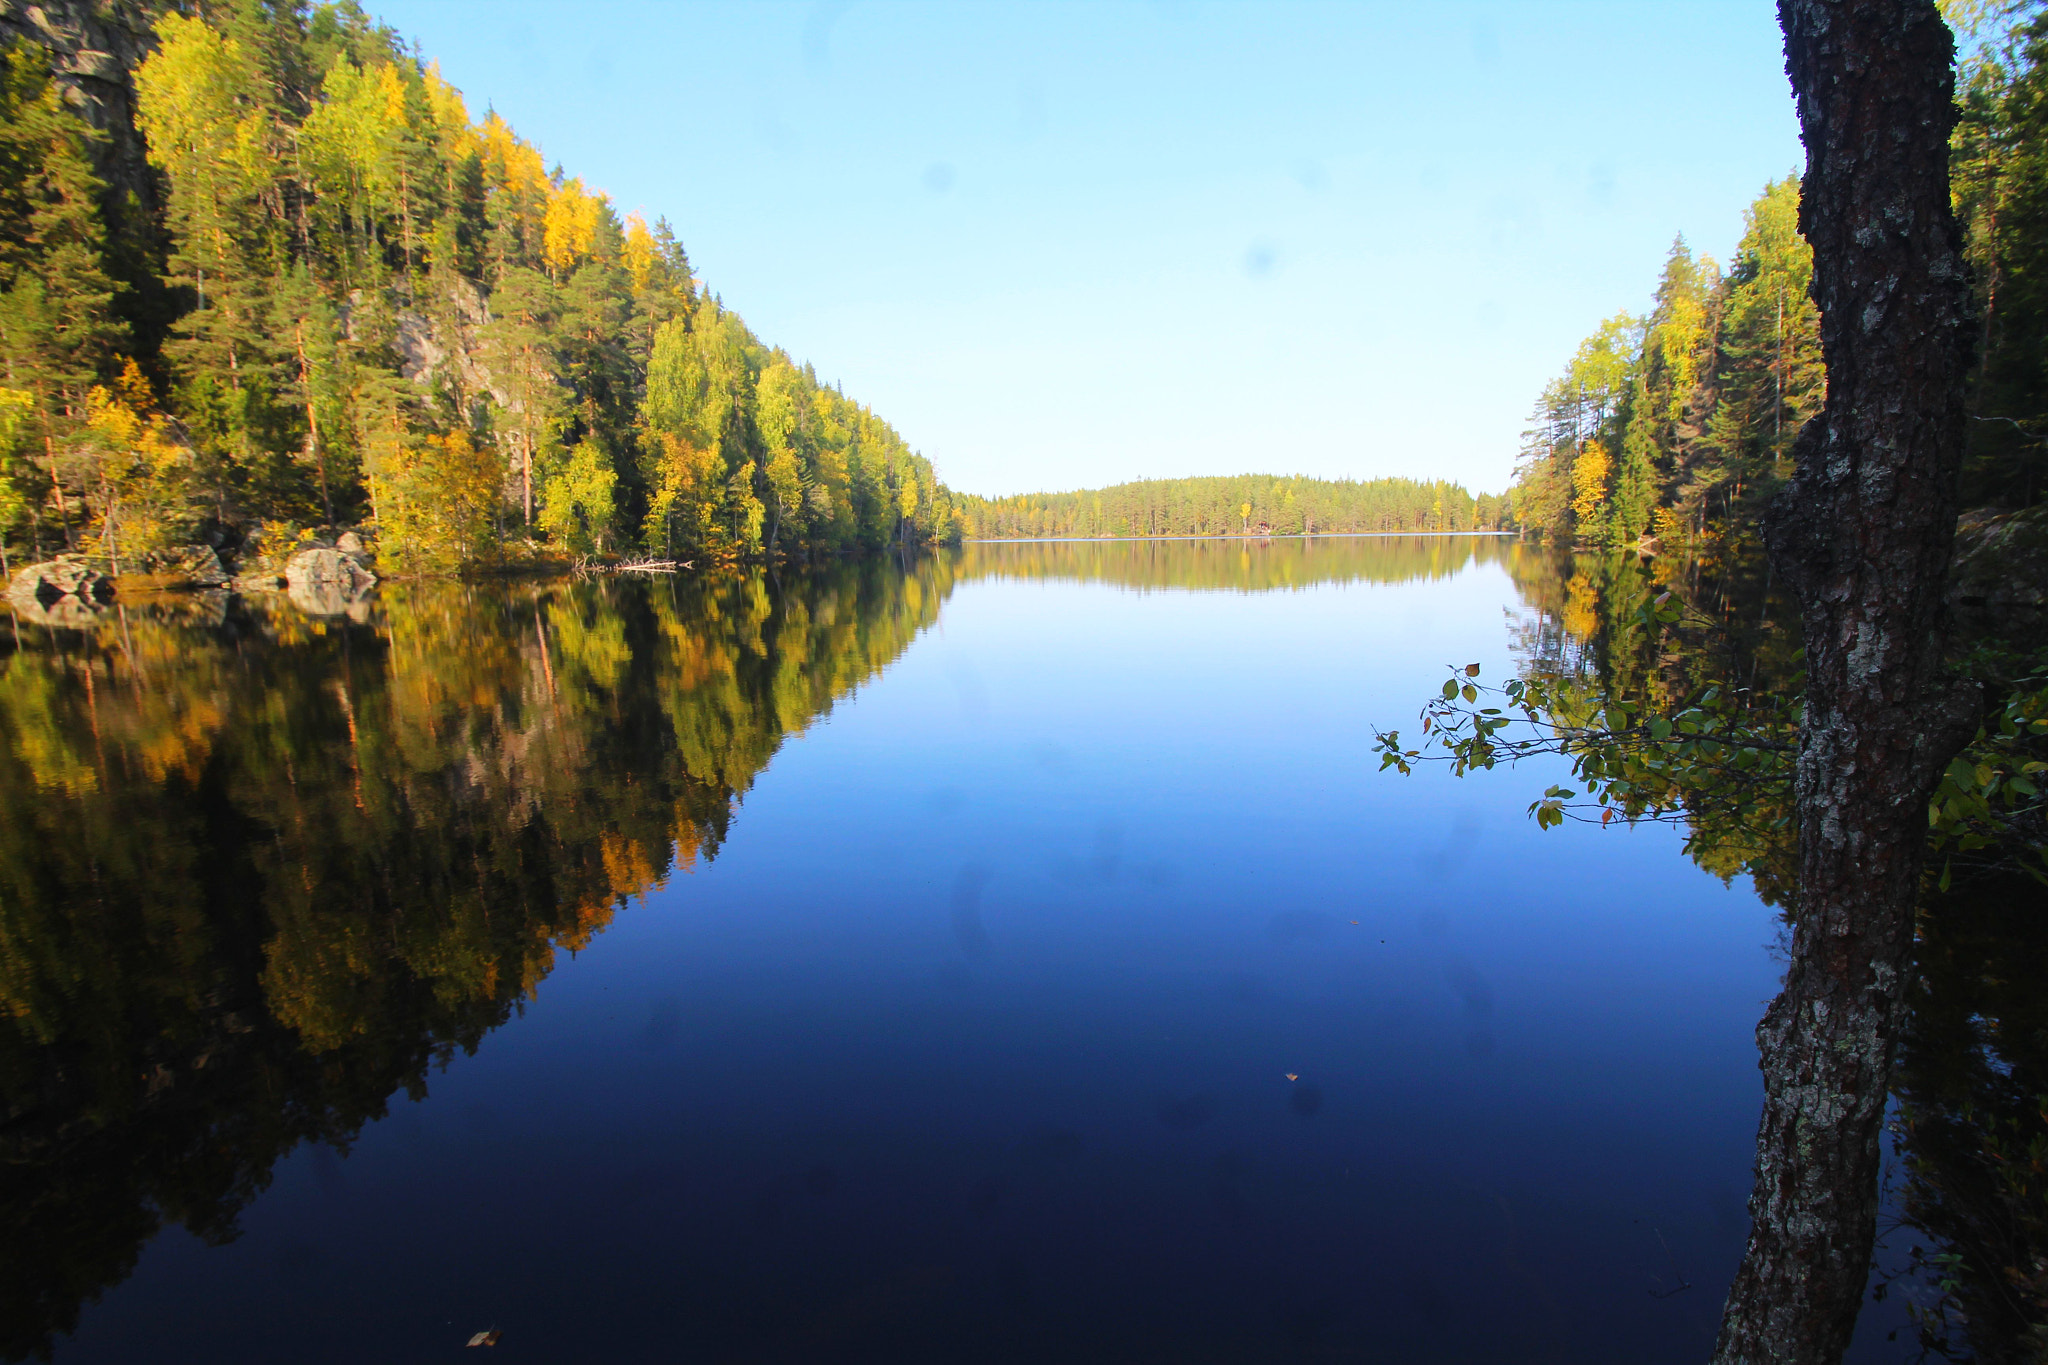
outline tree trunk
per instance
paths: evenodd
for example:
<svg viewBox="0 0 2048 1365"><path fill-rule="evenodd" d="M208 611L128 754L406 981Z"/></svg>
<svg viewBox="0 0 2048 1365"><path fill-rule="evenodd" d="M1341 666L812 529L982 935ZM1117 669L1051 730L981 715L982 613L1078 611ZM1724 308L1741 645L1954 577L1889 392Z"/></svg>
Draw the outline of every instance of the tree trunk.
<svg viewBox="0 0 2048 1365"><path fill-rule="evenodd" d="M1881 1126L1912 967L1915 907L1927 834L1926 805L1940 772L1976 724L1976 693L1941 679L1942 599L1954 530L1970 337L1966 279L1947 175L1952 104L1952 39L1932 0L1779 0L1788 64L1808 158L1799 224L1812 248L1828 388L1824 410L1795 439L1795 477L1767 514L1766 533L1775 570L1791 584L1803 614L1807 705L1796 771L1800 879L1789 971L1758 1032L1765 1087L1747 1251L1724 1310L1716 1362L1834 1365L1849 1343L1866 1286L1878 1201Z"/></svg>
<svg viewBox="0 0 2048 1365"><path fill-rule="evenodd" d="M43 436L47 466L57 510L64 533L66 549L75 548L67 506L58 471L53 438L50 433L48 419L46 414L43 423L44 431Z"/></svg>
<svg viewBox="0 0 2048 1365"><path fill-rule="evenodd" d="M316 402L311 383L310 366L304 340L304 322L302 317L295 323L295 342L299 374L308 426L305 446L306 454L316 463L326 527L331 531L335 521L329 483L319 434Z"/></svg>

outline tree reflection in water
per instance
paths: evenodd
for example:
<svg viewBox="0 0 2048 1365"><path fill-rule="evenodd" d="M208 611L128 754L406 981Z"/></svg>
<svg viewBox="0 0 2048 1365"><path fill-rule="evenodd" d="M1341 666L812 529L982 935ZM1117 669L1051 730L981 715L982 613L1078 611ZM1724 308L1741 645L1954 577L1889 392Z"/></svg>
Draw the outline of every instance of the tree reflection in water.
<svg viewBox="0 0 2048 1365"><path fill-rule="evenodd" d="M399 1092L424 1095L430 1069L477 1044L530 1000L560 951L585 948L624 903L719 849L736 803L781 743L895 658L935 616L953 580L950 558L869 563L793 575L484 587L442 583L388 588L366 622L310 619L285 606L245 605L195 625L192 610L109 612L90 632L21 628L0 642L0 1227L0 1353L20 1359L75 1325L80 1306L130 1272L144 1243L166 1222L222 1242L281 1156L307 1138L343 1146Z"/></svg>
<svg viewBox="0 0 2048 1365"><path fill-rule="evenodd" d="M2013 857L2010 845L1955 859L1945 888L1932 867L1920 912L1917 983L1894 1077L1893 1170L1888 1194L1899 1243L1910 1242L1911 1274L1882 1283L1877 1293L1907 1293L1924 1352L1942 1358L2014 1363L2048 1358L2048 1003L2038 986L2048 975L2048 888ZM1507 560L1530 612L1516 625L1523 677L1561 683L1590 710L1624 698L1666 712L1710 682L1731 680L1764 696L1791 693L1799 665L1794 634L1771 624L1794 619L1788 605L1773 600L1759 565L1705 565L1673 559L1524 553ZM1763 899L1793 918L1796 857L1791 828L1767 819L1721 820L1714 801L1693 801L1689 812L1694 860L1725 879L1747 873ZM2026 648L1982 638L1967 642L1994 691L2038 671ZM1666 591L1689 607L1684 627L1655 631L1644 627L1643 606ZM2017 832L2038 866L2038 829L2026 823Z"/></svg>
<svg viewBox="0 0 2048 1365"><path fill-rule="evenodd" d="M0 622L0 1227L0 1355L32 1356L76 1325L81 1307L131 1272L145 1243L166 1224L224 1242L281 1157L306 1139L345 1147L397 1092L424 1096L430 1073L521 1010L562 951L587 947L625 903L720 849L737 803L782 743L900 656L963 578L1051 574L1129 588L1262 591L1317 583L1438 578L1521 551L1488 538L1326 538L1310 541L1133 542L1045 547L980 546L910 562L871 560L797 572L487 585L388 584L358 618L306 616L286 603L186 597L104 612L81 630Z"/></svg>

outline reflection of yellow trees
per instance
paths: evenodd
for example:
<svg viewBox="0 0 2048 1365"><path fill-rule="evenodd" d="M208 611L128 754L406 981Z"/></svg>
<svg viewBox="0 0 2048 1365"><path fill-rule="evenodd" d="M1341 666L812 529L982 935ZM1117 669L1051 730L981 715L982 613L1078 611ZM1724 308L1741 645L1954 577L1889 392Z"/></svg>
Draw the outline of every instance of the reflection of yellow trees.
<svg viewBox="0 0 2048 1365"><path fill-rule="evenodd" d="M660 672L684 685L664 688L662 708L684 765L696 778L744 791L788 734L800 732L829 711L834 701L882 670L920 630L931 624L954 581L954 559L934 556L904 568L882 563L856 564L777 588L764 574L680 585L676 596L656 599L661 639Z"/></svg>
<svg viewBox="0 0 2048 1365"><path fill-rule="evenodd" d="M1574 573L1567 584L1562 623L1565 630L1577 639L1590 640L1599 629L1598 611L1599 598L1591 580L1585 573Z"/></svg>
<svg viewBox="0 0 2048 1365"><path fill-rule="evenodd" d="M1764 605L1750 584L1698 578L1699 562L1668 557L1645 561L1629 553L1567 555L1535 549L1508 555L1509 568L1528 610L1516 629L1523 678L1545 683L1550 715L1562 726L1598 729L1617 702L1636 706L1643 715L1671 715L1708 684L1721 684L1733 715L1769 709L1796 669L1795 641L1768 629ZM1792 884L1788 792L1773 787L1761 798L1744 791L1734 800L1719 774L1702 773L1693 787L1678 779L1665 790L1645 786L1636 793L1644 803L1674 805L1686 813L1689 853L1701 867L1726 881L1747 872L1766 901L1782 905ZM1685 608L1683 623L1652 630L1643 617L1646 605L1666 593Z"/></svg>
<svg viewBox="0 0 2048 1365"><path fill-rule="evenodd" d="M1944 1359L2039 1360L2048 1311L2048 1035L2048 997L2037 986L2048 966L2048 895L2038 874L2040 827L2027 802L2000 800L1930 818L1937 854L1921 894L1911 1007L1891 1088L1898 1107L1891 1131L1901 1176L1892 1196L1906 1227L1926 1236L1937 1256L1915 1248L1907 1273L1926 1281L1913 1314L1929 1352ZM1529 610L1521 627L1522 682L1541 687L1546 721L1584 733L1608 726L1616 703L1638 703L1637 716L1676 716L1709 678L1737 680L1712 705L1755 739L1790 741L1796 712L1773 705L1795 695L1796 631L1771 631L1763 595L1712 559L1537 555L1510 559ZM1698 865L1726 881L1746 872L1765 902L1795 912L1789 755L1781 748L1776 759L1751 765L1761 779L1745 790L1715 755L1689 773L1681 763L1609 804L1651 800L1681 809L1689 828L1688 852ZM2032 724L2000 726L1999 710L2013 720L2040 715L2040 697L2031 678L2019 680L1943 784L1952 801L1973 789L1959 785L1957 769L1976 768L1976 790L1988 791L2040 753ZM1678 627L1651 635L1641 620L1642 605L1667 592L1687 608ZM1966 859L1970 844L1939 842L1951 829L1987 835L1981 861ZM1610 737L1586 743L1574 755L1624 749Z"/></svg>
<svg viewBox="0 0 2048 1365"><path fill-rule="evenodd" d="M0 674L0 706L4 706L9 722L9 737L15 757L26 767L36 788L46 792L77 797L93 792L99 786L99 771L90 742L81 747L79 738L67 724L61 678L16 656Z"/></svg>
<svg viewBox="0 0 2048 1365"><path fill-rule="evenodd" d="M814 573L480 587L440 581L388 588L369 624L327 623L282 608L202 629L167 613L110 612L92 632L1 633L0 710L0 1089L11 1114L0 1144L0 1220L99 1251L62 1267L0 1251L0 1356L31 1349L128 1264L161 1211L207 1235L223 1234L276 1157L306 1136L344 1140L400 1087L419 1094L433 1060L474 1046L538 989L562 951L588 948L621 908L719 849L736 802L782 743L892 661L933 620L954 579L949 561L843 563Z"/></svg>

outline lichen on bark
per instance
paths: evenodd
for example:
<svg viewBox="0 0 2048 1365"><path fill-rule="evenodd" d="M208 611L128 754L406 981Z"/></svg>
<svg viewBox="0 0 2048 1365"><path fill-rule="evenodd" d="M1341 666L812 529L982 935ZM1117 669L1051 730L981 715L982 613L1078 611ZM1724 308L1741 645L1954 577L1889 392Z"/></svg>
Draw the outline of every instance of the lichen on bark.
<svg viewBox="0 0 2048 1365"><path fill-rule="evenodd" d="M1892 1062L1904 1018L1929 798L1943 766L1969 736L1980 708L1973 691L1942 676L1943 597L1954 533L1971 333L1966 278L1948 184L1948 137L1954 120L1951 36L1931 0L1780 0L1779 13L1808 165L1802 185L1801 228L1813 248L1828 387L1826 404L1795 442L1796 475L1766 520L1771 559L1800 602L1806 669L1806 708L1795 780L1800 846L1798 907L1785 985L1757 1030L1765 1089L1747 1251L1725 1307L1716 1362L1837 1362L1848 1345L1864 1295L1877 1214L1881 1130Z"/></svg>

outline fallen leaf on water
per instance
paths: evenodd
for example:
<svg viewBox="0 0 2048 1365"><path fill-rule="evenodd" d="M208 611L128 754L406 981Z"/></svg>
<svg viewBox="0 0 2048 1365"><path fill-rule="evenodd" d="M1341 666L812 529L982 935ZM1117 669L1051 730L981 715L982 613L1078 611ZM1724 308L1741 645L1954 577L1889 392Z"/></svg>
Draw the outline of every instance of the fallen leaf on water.
<svg viewBox="0 0 2048 1365"><path fill-rule="evenodd" d="M475 1333L465 1344L469 1347L491 1347L497 1344L501 1334L499 1330L495 1328Z"/></svg>
<svg viewBox="0 0 2048 1365"><path fill-rule="evenodd" d="M1285 1073L1285 1077L1290 1081L1294 1081L1298 1079L1298 1073Z"/></svg>

